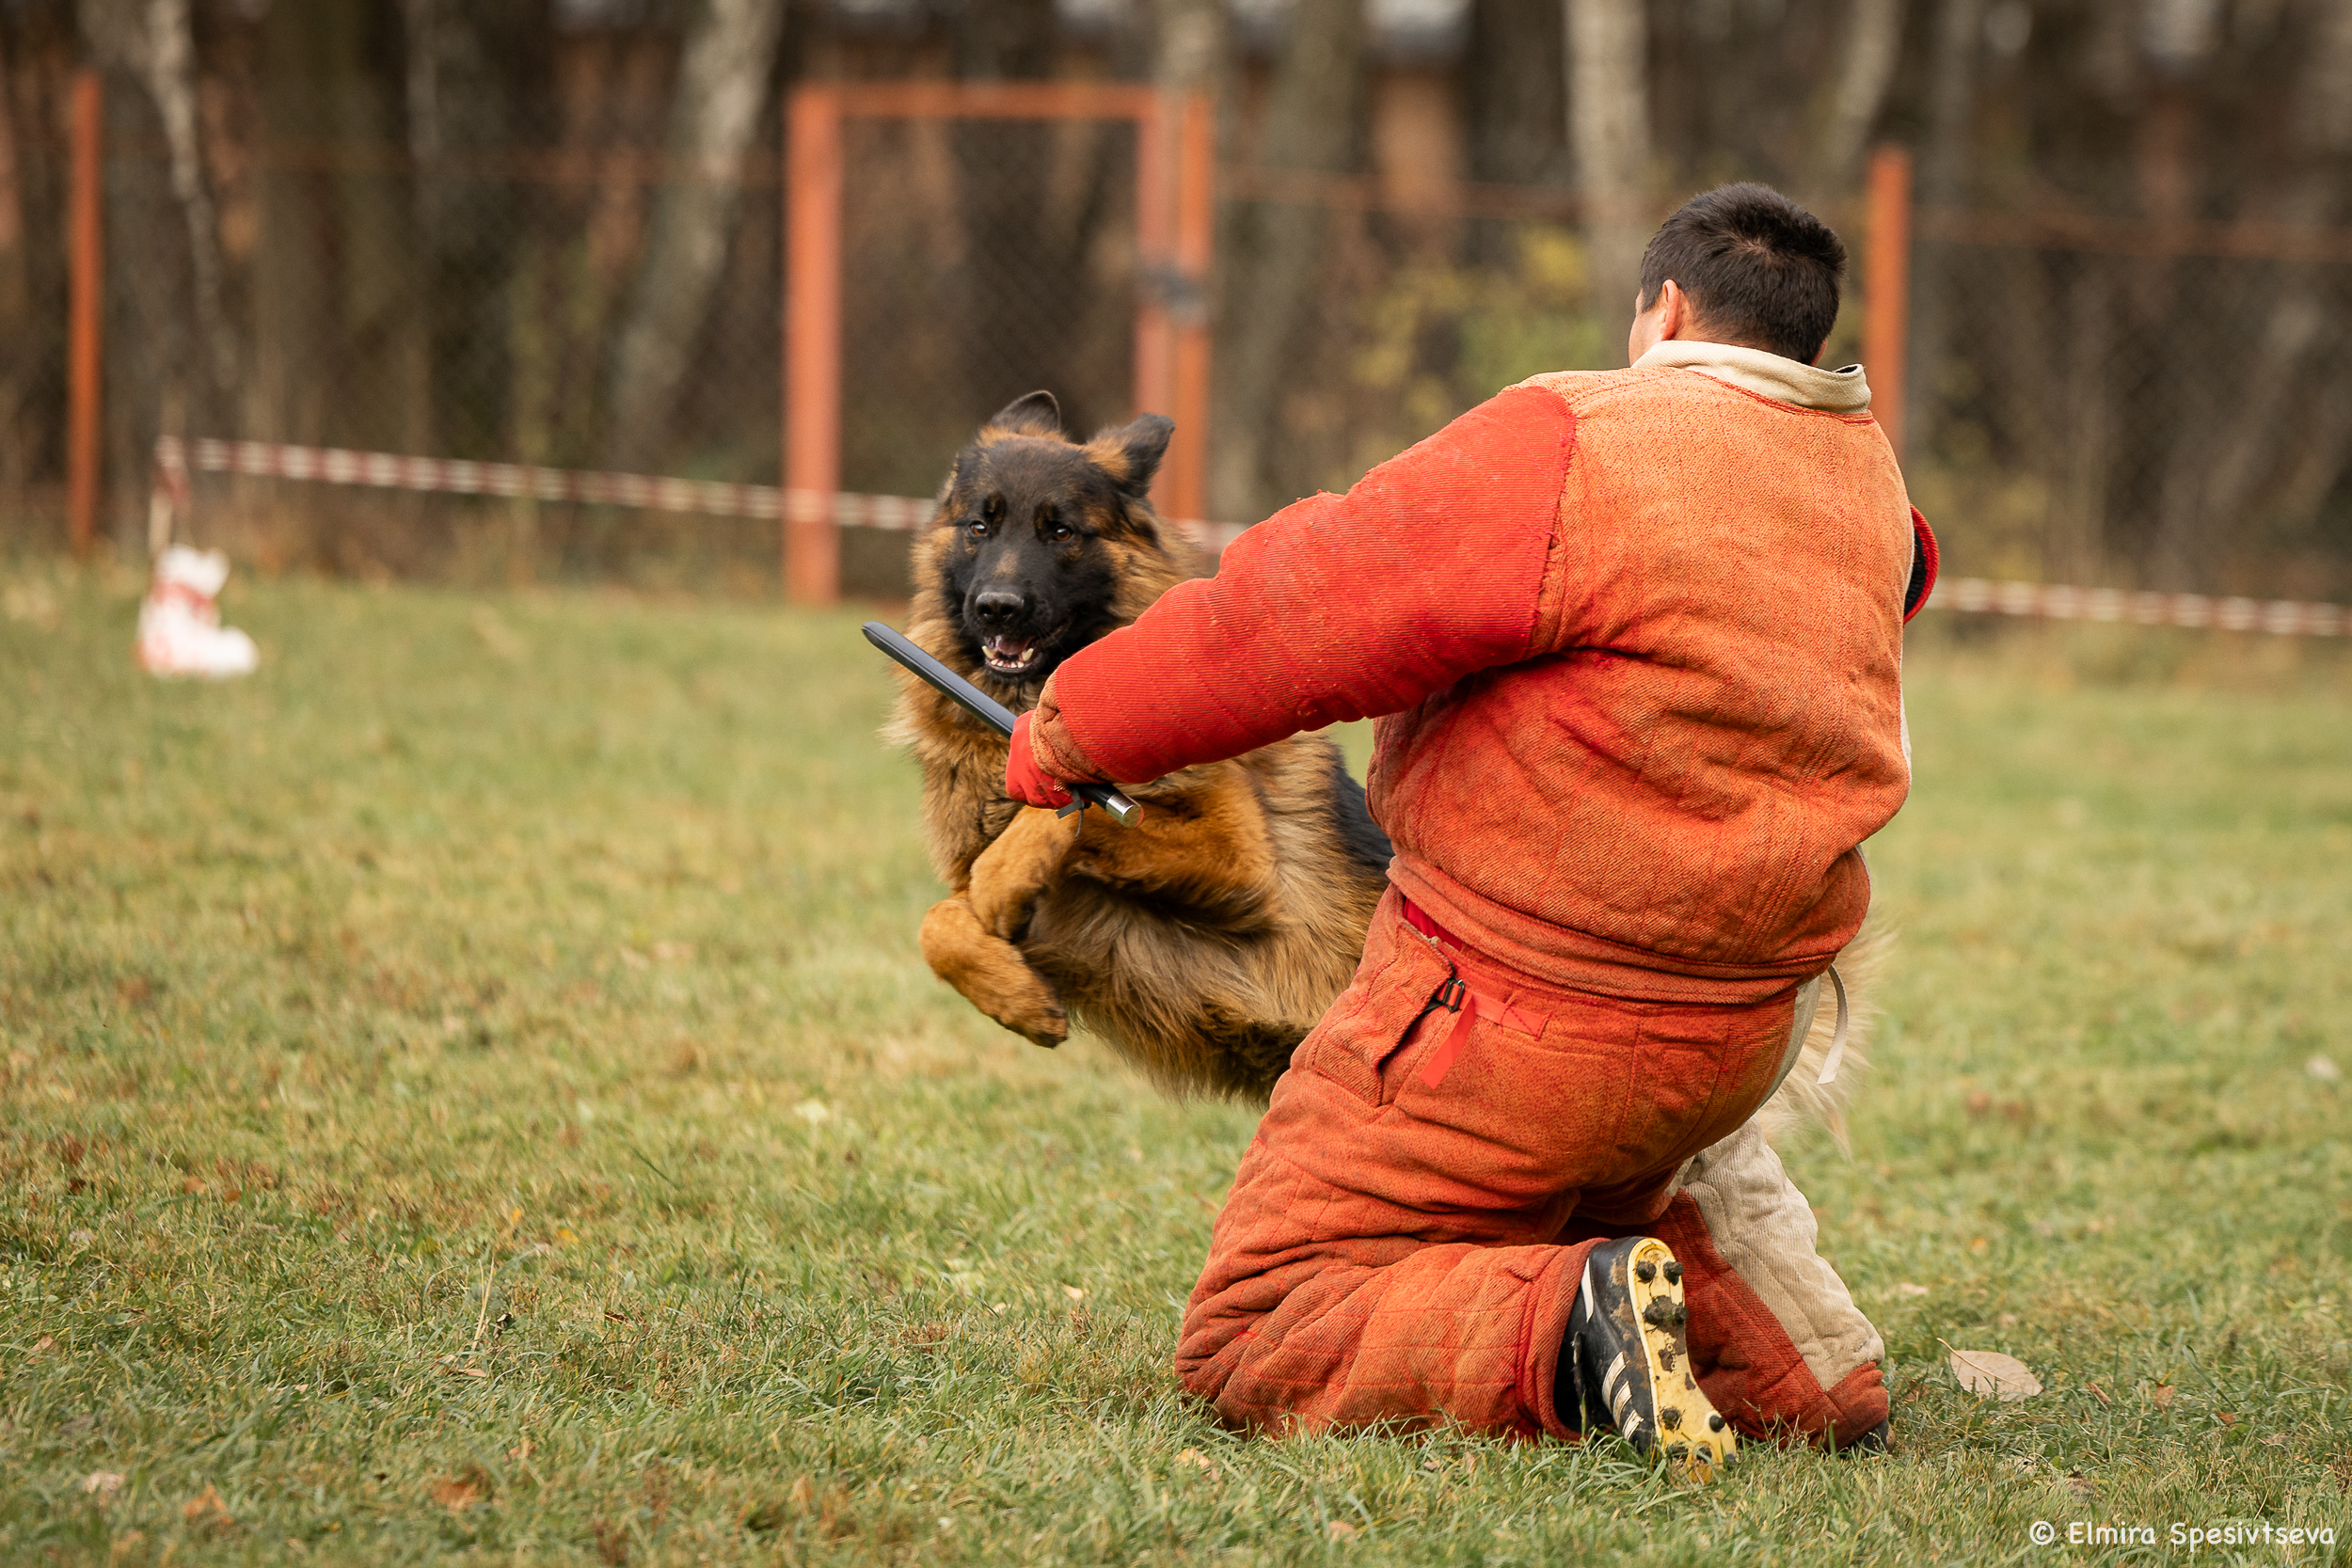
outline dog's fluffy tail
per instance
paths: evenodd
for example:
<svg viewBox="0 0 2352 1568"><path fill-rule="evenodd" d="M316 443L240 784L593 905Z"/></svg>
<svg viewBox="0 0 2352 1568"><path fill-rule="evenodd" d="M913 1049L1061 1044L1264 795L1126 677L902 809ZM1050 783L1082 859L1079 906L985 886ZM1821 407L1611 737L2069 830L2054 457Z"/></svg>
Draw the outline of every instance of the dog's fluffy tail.
<svg viewBox="0 0 2352 1568"><path fill-rule="evenodd" d="M1836 958L1835 966L1845 986L1848 1002L1848 1037L1836 1078L1826 1085L1820 1082L1821 1069L1829 1054L1836 1031L1837 1013L1834 990L1825 982L1798 1061L1777 1091L1757 1113L1769 1139L1777 1144L1810 1122L1824 1127L1842 1153L1851 1153L1846 1116L1851 1091L1869 1068L1869 1046L1879 1010L1874 997L1896 943L1894 933L1873 915Z"/></svg>

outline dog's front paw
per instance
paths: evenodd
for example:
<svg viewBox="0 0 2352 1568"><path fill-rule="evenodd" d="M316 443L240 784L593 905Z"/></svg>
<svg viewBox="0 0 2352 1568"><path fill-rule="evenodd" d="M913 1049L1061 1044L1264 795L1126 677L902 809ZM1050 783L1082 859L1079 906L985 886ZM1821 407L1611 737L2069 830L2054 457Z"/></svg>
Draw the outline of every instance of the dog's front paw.
<svg viewBox="0 0 2352 1568"><path fill-rule="evenodd" d="M1007 999L1008 1005L1003 1011L993 1006L981 1008L1001 1024L1040 1046L1052 1049L1066 1040L1069 1030L1067 1011L1052 986L1031 971L1028 977L1034 982L1029 994Z"/></svg>
<svg viewBox="0 0 2352 1568"><path fill-rule="evenodd" d="M1042 1047L1058 1046L1068 1036L1067 1011L1053 986L1027 964L1018 950L990 930L965 898L951 898L935 905L926 917L921 929L921 948L932 971L989 1017Z"/></svg>
<svg viewBox="0 0 2352 1568"><path fill-rule="evenodd" d="M1026 931L1040 898L1040 890L1034 886L988 886L977 881L967 895L978 924L1000 941L1009 943L1018 942Z"/></svg>

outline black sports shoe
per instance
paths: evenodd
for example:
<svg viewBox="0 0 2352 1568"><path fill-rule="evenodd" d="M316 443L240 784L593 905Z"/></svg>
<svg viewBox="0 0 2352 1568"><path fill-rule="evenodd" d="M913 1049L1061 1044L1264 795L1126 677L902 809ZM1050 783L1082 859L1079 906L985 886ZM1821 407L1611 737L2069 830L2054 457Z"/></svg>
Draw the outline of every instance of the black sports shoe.
<svg viewBox="0 0 2352 1568"><path fill-rule="evenodd" d="M1581 1430L1613 1429L1639 1452L1662 1455L1674 1469L1702 1482L1712 1479L1736 1456L1737 1436L1705 1396L1689 1368L1681 1267L1662 1242L1640 1237L1603 1243L1590 1253L1563 1347L1562 1365L1555 1378L1555 1400L1564 1420Z"/></svg>
<svg viewBox="0 0 2352 1568"><path fill-rule="evenodd" d="M1851 1455L1885 1453L1889 1450L1891 1432L1891 1417L1878 1424L1837 1451L1842 1454Z"/></svg>

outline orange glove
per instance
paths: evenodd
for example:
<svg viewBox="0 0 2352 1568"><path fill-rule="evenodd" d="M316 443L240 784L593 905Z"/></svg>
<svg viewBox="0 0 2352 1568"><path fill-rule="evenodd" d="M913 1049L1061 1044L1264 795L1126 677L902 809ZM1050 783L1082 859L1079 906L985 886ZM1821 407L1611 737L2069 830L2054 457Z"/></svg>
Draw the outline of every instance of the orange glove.
<svg viewBox="0 0 2352 1568"><path fill-rule="evenodd" d="M1028 735L1033 714L1025 712L1018 717L1009 741L1005 790L1010 798L1029 805L1057 809L1070 803L1073 796L1038 764Z"/></svg>

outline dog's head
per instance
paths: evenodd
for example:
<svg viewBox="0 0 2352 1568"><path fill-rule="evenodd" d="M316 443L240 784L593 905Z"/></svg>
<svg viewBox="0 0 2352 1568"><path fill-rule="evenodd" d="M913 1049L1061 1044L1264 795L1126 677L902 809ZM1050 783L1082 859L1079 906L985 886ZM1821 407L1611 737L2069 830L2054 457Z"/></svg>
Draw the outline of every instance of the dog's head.
<svg viewBox="0 0 2352 1568"><path fill-rule="evenodd" d="M1174 427L1168 418L1147 414L1081 444L1061 433L1058 404L1042 390L1017 400L991 419L959 457L944 490L926 553L941 616L955 626L972 669L1001 687L1041 684L1061 660L1138 612L1138 576L1158 579L1171 562L1147 496ZM1145 557L1154 564L1147 574L1137 570Z"/></svg>

